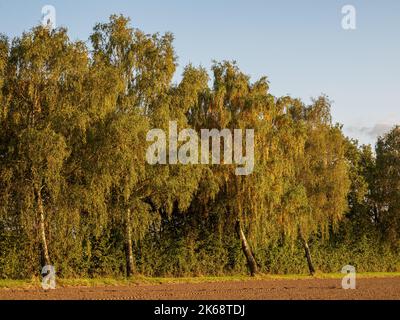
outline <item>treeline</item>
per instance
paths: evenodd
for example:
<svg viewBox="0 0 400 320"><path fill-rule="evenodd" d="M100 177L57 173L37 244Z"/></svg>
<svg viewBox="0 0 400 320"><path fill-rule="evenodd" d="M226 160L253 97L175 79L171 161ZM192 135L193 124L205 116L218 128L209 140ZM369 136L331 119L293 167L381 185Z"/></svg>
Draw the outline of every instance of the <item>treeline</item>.
<svg viewBox="0 0 400 320"><path fill-rule="evenodd" d="M359 271L399 271L400 209L400 126L378 140L375 153L370 146L361 146L343 135L341 126L332 123L329 98L321 96L308 105L290 97L275 97L269 93L269 84L266 77L254 82L232 62L213 63L211 78L202 67L186 66L179 84L172 83L176 62L172 34L149 35L130 27L129 20L121 16L112 16L109 22L96 25L88 43L70 40L65 29L36 28L11 41L2 35L0 42L0 278L29 278L38 275L43 265L55 265L57 274L64 277L129 276L136 274L156 276L218 275L249 272L292 273L339 271L346 264L355 265ZM153 128L168 130L170 120L177 121L179 129L255 129L255 171L249 176L235 176L236 165L150 165L145 161L147 148L146 133Z"/></svg>

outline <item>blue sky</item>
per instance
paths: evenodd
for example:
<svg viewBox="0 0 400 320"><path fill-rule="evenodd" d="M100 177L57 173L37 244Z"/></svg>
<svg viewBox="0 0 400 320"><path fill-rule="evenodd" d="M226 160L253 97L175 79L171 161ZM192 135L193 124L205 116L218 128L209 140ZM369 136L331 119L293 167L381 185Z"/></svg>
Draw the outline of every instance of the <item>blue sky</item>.
<svg viewBox="0 0 400 320"><path fill-rule="evenodd" d="M264 0L202 0L196 1L174 0L129 0L86 0L82 1L34 0L0 0L0 32L16 37L41 21L41 8L48 3L57 9L57 25L68 27L71 39L87 39L95 22L107 21L111 13L121 13L131 17L133 26L141 29L148 33L169 31L174 33L179 66L175 80L178 80L183 67L190 62L196 65L210 66L212 60L236 60L242 70L251 76L253 81L266 74L271 84L271 93L278 96L287 94L301 98L306 102L322 93L327 94L334 102L332 110L334 120L343 124L346 134L359 140L363 143L374 143L376 136L400 121L400 1L396 0L301 0L268 1ZM341 23L342 18L341 7L347 4L353 5L357 11L357 30L342 30Z"/></svg>

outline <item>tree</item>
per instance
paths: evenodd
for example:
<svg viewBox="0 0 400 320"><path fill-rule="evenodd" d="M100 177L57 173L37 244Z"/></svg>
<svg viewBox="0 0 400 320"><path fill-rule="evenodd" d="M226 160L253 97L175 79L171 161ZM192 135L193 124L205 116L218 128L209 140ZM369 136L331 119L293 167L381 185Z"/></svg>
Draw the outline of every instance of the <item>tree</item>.
<svg viewBox="0 0 400 320"><path fill-rule="evenodd" d="M324 241L333 235L338 244L354 243L366 235L392 246L390 254L398 249L400 229L399 180L399 126L379 139L375 156L371 148L345 138L340 125L332 123L331 103L326 96L321 96L308 105L289 96L275 97L270 93L267 77L253 82L234 62L214 62L211 77L204 68L187 65L178 84L172 83L176 62L172 34L147 34L132 27L127 17L112 15L109 21L95 25L91 38L91 51L83 42L70 42L66 30L37 27L10 42L5 36L0 36L0 244L0 277L29 277L45 264L54 264L61 275L133 275L141 271L157 274L215 273L242 269L246 262L251 276L270 267L270 259L276 252L301 243L310 273L315 273L311 250L318 241L328 253L335 245ZM191 129L178 137L171 135L165 151L166 163L147 163L150 129L162 129L167 137L169 131ZM207 146L188 147L188 140L203 133L216 128L222 135ZM232 149L222 150L235 138L230 134L236 134L246 142L235 144L243 153L230 155ZM189 151L200 155L201 162L180 163L177 159L186 157ZM211 148L213 144L221 149L221 165L216 163Z"/></svg>
<svg viewBox="0 0 400 320"><path fill-rule="evenodd" d="M145 229L152 222L150 210L172 212L176 203L182 210L190 204L191 195L196 188L200 177L197 170L192 170L183 166L151 166L145 163L146 147L146 134L150 127L161 128L167 131L170 119L176 119L180 125L184 126L186 122L181 100L191 93L184 88L171 88L171 82L175 67L175 56L172 45L173 37L169 33L161 37L157 35L146 35L139 30L132 29L129 25L129 19L122 16L111 16L109 23L97 24L91 37L95 63L104 63L114 70L118 76L117 98L114 109L111 111L109 121L103 129L102 136L105 140L101 152L107 159L106 169L105 173L113 183L110 196L112 205L120 208L125 226L127 269L127 276L133 275L135 267L131 241L136 241L143 237ZM194 177L192 183L189 177ZM186 185L181 184L184 180Z"/></svg>
<svg viewBox="0 0 400 320"><path fill-rule="evenodd" d="M373 195L376 205L374 218L378 225L384 238L394 245L392 247L398 247L400 230L400 142L400 126L395 126L392 130L378 140L376 148L376 171L374 185L372 185Z"/></svg>
<svg viewBox="0 0 400 320"><path fill-rule="evenodd" d="M344 223L350 225L351 236L355 239L360 238L366 234L376 233L376 227L374 224L374 210L370 209L374 207L371 197L371 188L373 185L375 166L375 159L370 145L365 145L359 146L357 141L348 139L347 143L346 158L348 160L349 170L349 176L351 183L350 191L348 197L348 210Z"/></svg>
<svg viewBox="0 0 400 320"><path fill-rule="evenodd" d="M303 109L303 118L305 122L307 133L303 157L299 163L297 174L297 182L304 188L302 214L297 220L300 240L303 244L310 274L314 274L315 272L307 239L313 234L319 233L325 238L329 236L331 228L336 229L348 207L347 199L350 188L349 170L346 157L347 143L339 125L332 125L330 110L330 102L323 96L313 101L312 105Z"/></svg>
<svg viewBox="0 0 400 320"><path fill-rule="evenodd" d="M2 120L5 114L6 110L6 104L4 100L3 102L3 91L5 72L7 66L9 51L9 41L7 37L3 35L0 34L0 101L3 107L2 108L0 115L0 120Z"/></svg>
<svg viewBox="0 0 400 320"><path fill-rule="evenodd" d="M88 60L86 51L80 42L74 43L70 42L64 29L52 31L42 27L37 27L13 41L5 74L4 95L7 101L4 119L4 126L7 137L3 167L9 174L9 179L13 181L8 193L14 197L12 210L16 210L19 215L19 220L28 236L35 242L37 238L30 235L37 235L41 247L42 265L51 263L51 258L48 240L52 216L62 211L59 200L65 182L63 174L64 164L69 155L68 143L73 139L74 131L79 125L75 120L79 111L75 109L79 97L77 93ZM77 100L72 100L72 95Z"/></svg>
<svg viewBox="0 0 400 320"><path fill-rule="evenodd" d="M268 83L264 77L252 85L249 81L249 77L240 72L236 65L228 62L214 64L213 68L214 78L214 84L212 90L202 90L197 101L189 111L190 122L199 132L201 128L208 129L220 129L229 128L232 133L234 129L255 129L256 134L255 149L255 162L256 166L252 175L246 176L235 176L235 165L211 166L212 174L207 176L203 184L207 183L209 187L204 187L205 191L198 194L203 203L208 201L206 212L213 211L212 207L225 208L220 214L226 216L226 223L236 230L245 257L251 274L255 275L258 271L258 265L254 256L253 250L245 233L245 229L254 234L260 233L260 229L265 230L270 226L268 219L263 214L270 203L267 195L271 186L271 175L267 174L266 167L268 163L268 139L272 137L272 115L275 111L273 97L268 94ZM202 70L198 70L197 74L202 74ZM207 190L211 191L207 196ZM188 70L193 74L193 70Z"/></svg>

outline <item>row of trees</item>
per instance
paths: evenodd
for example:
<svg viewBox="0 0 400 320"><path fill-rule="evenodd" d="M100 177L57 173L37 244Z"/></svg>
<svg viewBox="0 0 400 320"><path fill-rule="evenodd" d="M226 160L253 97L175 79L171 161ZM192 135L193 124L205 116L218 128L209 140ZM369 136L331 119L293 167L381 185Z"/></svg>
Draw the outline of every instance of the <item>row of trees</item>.
<svg viewBox="0 0 400 320"><path fill-rule="evenodd" d="M294 246L301 243L310 273L315 273L309 242L319 243L346 235L356 240L373 233L377 242L389 244L393 253L399 248L400 218L400 128L396 127L377 143L376 156L368 146L359 146L345 137L340 126L332 123L329 98L321 96L309 105L290 97L275 97L269 93L269 85L266 77L254 82L231 62L214 63L211 78L203 68L187 66L178 85L172 83L176 62L172 34L149 35L130 27L129 20L121 16L112 16L109 22L96 25L90 38L90 50L84 42L70 40L65 29L50 30L43 27L37 27L10 42L5 36L0 38L0 276L5 277L24 277L36 274L41 266L53 264L65 275L124 274L129 276L142 270L149 275L160 256L151 256L152 251L168 257L172 266L181 265L184 258L174 251L178 242L196 257L206 253L218 262L218 253L228 256L222 272L228 272L245 261L252 275L267 268L263 252L284 243ZM208 129L255 129L255 169L250 176L236 176L234 165L149 165L146 161L146 133L153 128L168 130L170 120L177 121L179 128ZM200 273L212 273L211 267L202 267L199 259L195 264ZM178 267L171 270L173 275L183 274ZM242 257L235 248L242 247Z"/></svg>

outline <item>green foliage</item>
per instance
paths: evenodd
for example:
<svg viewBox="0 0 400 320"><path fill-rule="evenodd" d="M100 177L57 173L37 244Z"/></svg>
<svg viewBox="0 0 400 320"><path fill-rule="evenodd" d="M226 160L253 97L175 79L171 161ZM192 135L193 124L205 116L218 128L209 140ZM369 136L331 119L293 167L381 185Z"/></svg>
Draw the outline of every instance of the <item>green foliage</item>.
<svg viewBox="0 0 400 320"><path fill-rule="evenodd" d="M399 271L400 197L400 128L396 127L378 141L376 152L344 137L341 126L332 123L330 100L323 95L306 105L298 99L271 96L267 77L253 82L233 61L214 62L211 75L202 67L187 66L178 85L171 83L177 64L172 35L147 34L131 27L129 18L113 15L108 22L96 25L90 38L91 52L84 42L70 42L67 30L36 27L11 41L0 35L0 278L35 278L45 263L54 264L60 277L121 277L135 273L151 276L217 276L247 272L248 255L253 255L261 273L307 273L302 244L308 241L316 268L324 272L338 272L345 264L352 264L360 271ZM146 133L153 128L168 130L170 121L176 121L179 129L255 129L255 168L250 176L235 176L235 165L149 165L146 161ZM249 249L245 258L241 249L246 241ZM235 228L239 225L243 234L239 238Z"/></svg>

